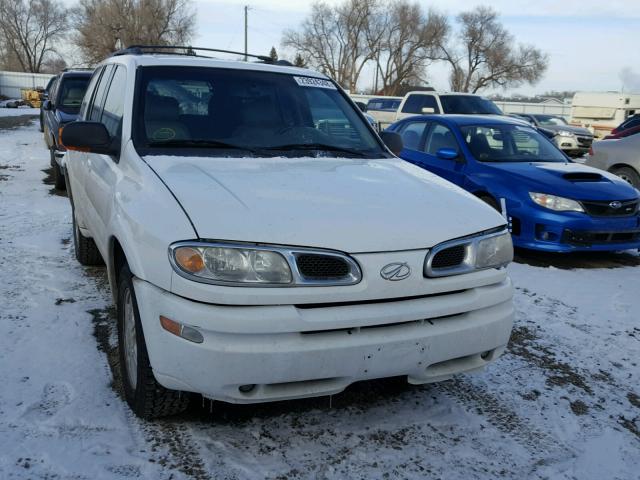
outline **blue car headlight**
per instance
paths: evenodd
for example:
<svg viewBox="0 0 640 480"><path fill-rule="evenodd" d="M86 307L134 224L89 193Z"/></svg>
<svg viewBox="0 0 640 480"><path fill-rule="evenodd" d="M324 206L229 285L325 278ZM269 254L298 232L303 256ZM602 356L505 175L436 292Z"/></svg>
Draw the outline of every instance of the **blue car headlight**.
<svg viewBox="0 0 640 480"><path fill-rule="evenodd" d="M530 197L536 204L554 211L563 211L584 212L584 209L581 204L577 201L563 197L543 193L529 192Z"/></svg>

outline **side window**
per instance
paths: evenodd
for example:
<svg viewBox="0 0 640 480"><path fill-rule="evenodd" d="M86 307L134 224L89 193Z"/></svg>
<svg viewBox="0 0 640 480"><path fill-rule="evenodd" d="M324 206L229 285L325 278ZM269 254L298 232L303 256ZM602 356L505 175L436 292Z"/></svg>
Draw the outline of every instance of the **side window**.
<svg viewBox="0 0 640 480"><path fill-rule="evenodd" d="M427 126L427 122L409 122L403 126L400 132L403 140L404 149L419 150L421 141Z"/></svg>
<svg viewBox="0 0 640 480"><path fill-rule="evenodd" d="M124 110L124 97L126 81L126 69L122 66L117 66L111 81L102 112L100 120L105 126L112 137L118 134Z"/></svg>
<svg viewBox="0 0 640 480"><path fill-rule="evenodd" d="M402 113L407 113L422 114L423 108L432 108L434 113L438 114L440 111L437 104L435 96L431 95L415 94L409 96L406 101L402 109Z"/></svg>
<svg viewBox="0 0 640 480"><path fill-rule="evenodd" d="M454 150L459 151L458 144L452 131L447 127L437 123L430 131L427 138L425 152L428 154L435 156L440 149L445 148L456 149Z"/></svg>
<svg viewBox="0 0 640 480"><path fill-rule="evenodd" d="M79 119L87 120L86 113L95 89L95 87L100 78L103 68L100 68L95 70L94 74L92 76L89 84L82 101L80 110L79 115Z"/></svg>
<svg viewBox="0 0 640 480"><path fill-rule="evenodd" d="M108 87L113 67L112 65L107 65L104 69L92 100L92 104L88 113L88 119L91 121L100 121L102 114L102 109L105 93Z"/></svg>

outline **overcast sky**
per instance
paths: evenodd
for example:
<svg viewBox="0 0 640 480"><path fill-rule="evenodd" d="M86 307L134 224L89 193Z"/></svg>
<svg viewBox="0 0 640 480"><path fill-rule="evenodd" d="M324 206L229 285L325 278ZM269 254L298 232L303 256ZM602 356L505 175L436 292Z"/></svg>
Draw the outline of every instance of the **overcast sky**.
<svg viewBox="0 0 640 480"><path fill-rule="evenodd" d="M627 91L632 89L640 93L640 0L493 0L489 4L499 12L503 23L519 42L532 43L550 55L549 69L543 80L534 87L521 87L516 91L527 94L552 90L620 90L625 82ZM273 45L284 56L280 46L283 29L297 28L308 13L310 2L303 0L196 0L195 5L198 12L197 34L193 44L241 51L244 47L243 18L243 5L249 4L249 52L266 54ZM472 8L481 3L477 0L418 0L425 8L432 6L453 17L461 11ZM448 88L446 66L433 66L429 71L429 81L440 91ZM374 79L364 77L361 83L365 86L372 84ZM328 0L329 4L340 0Z"/></svg>

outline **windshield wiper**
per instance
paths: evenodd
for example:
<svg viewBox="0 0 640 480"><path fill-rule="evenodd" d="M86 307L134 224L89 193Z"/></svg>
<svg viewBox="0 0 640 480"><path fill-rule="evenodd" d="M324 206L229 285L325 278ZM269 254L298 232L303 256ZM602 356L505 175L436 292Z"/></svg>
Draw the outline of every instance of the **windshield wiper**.
<svg viewBox="0 0 640 480"><path fill-rule="evenodd" d="M302 143L300 144L289 144L265 147L261 148L261 150L266 150L270 151L275 150L289 151L298 150L320 150L345 153L360 157L369 156L364 152L334 145L319 143Z"/></svg>
<svg viewBox="0 0 640 480"><path fill-rule="evenodd" d="M189 148L215 148L226 149L243 150L253 152L251 148L232 144L215 140L195 140L173 139L173 140L149 142L147 147Z"/></svg>

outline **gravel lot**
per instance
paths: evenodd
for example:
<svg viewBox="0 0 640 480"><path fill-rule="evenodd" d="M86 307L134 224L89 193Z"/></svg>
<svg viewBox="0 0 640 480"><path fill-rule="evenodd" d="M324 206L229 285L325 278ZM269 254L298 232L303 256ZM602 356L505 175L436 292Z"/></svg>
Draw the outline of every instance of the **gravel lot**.
<svg viewBox="0 0 640 480"><path fill-rule="evenodd" d="M489 478L564 479L640 479L640 297L637 293L640 274L640 256L635 252L604 255L540 256L521 252L509 271L516 286L517 319L508 352L485 372L436 385L413 387L398 379L361 383L334 397L254 406L235 406L196 399L183 417L147 423L134 418L122 400L114 355L114 317L104 270L80 267L73 257L70 208L67 199L48 184L48 153L35 123L24 127L33 117L0 118L0 297L4 302L0 314L0 479L77 479L366 478L484 479Z"/></svg>

